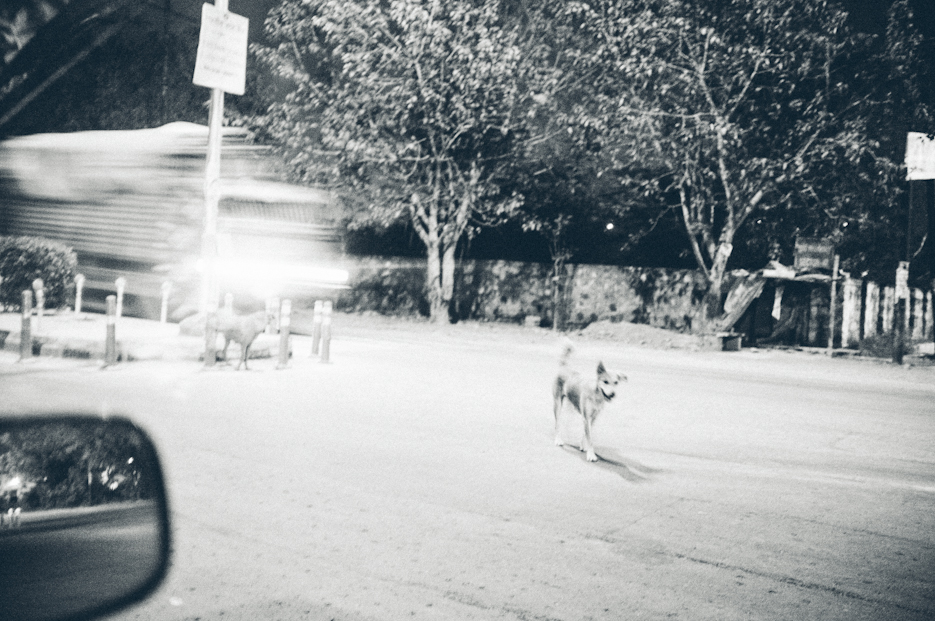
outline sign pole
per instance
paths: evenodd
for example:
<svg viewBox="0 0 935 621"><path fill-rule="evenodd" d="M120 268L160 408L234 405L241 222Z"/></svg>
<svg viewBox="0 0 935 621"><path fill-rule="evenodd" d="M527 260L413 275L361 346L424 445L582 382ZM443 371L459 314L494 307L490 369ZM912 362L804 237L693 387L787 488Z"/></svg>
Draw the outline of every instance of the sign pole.
<svg viewBox="0 0 935 621"><path fill-rule="evenodd" d="M211 88L209 116L209 127L204 191L205 203L205 213L202 250L202 258L204 265L202 292L203 297L201 310L206 314L217 311L219 286L217 280L217 229L218 207L220 196L220 179L221 135L224 105L224 91L220 88ZM215 0L216 9L225 13L228 9L228 0Z"/></svg>

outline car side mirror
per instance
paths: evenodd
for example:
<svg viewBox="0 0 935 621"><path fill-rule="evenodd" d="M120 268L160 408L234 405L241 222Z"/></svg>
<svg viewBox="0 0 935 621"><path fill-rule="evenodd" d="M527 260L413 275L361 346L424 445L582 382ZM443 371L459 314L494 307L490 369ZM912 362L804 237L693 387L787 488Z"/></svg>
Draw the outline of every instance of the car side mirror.
<svg viewBox="0 0 935 621"><path fill-rule="evenodd" d="M156 588L166 574L169 555L169 528L167 504L162 473L154 444L140 428L124 418L60 417L0 418L0 617L25 621L56 621L94 618L140 600Z"/></svg>

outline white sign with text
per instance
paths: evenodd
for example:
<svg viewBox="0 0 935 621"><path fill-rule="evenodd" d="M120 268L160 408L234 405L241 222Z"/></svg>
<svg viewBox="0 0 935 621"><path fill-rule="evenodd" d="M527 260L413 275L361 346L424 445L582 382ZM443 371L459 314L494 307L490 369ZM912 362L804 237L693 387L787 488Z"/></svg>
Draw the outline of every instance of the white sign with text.
<svg viewBox="0 0 935 621"><path fill-rule="evenodd" d="M249 20L245 17L227 11L207 3L202 6L202 21L193 80L194 84L210 88L217 88L232 94L243 95L245 87L246 64Z"/></svg>

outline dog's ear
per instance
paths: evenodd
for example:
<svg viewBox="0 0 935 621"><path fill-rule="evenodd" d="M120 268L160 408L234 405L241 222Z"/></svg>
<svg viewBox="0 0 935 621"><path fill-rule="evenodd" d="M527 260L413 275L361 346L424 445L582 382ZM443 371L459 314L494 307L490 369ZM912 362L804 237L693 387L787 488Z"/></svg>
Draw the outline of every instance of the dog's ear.
<svg viewBox="0 0 935 621"><path fill-rule="evenodd" d="M602 361L598 363L597 370L597 375L601 375L606 373L606 369Z"/></svg>

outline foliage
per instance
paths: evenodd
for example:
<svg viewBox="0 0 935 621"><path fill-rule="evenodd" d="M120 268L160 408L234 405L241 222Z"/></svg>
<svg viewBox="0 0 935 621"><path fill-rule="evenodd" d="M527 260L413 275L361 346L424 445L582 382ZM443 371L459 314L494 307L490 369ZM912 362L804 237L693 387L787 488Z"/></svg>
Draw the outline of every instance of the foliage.
<svg viewBox="0 0 935 621"><path fill-rule="evenodd" d="M523 63L518 44L518 30L505 21L494 0L485 2L424 0L360 0L356 2L285 0L266 21L266 32L273 45L252 47L260 62L280 79L279 99L271 102L266 112L246 119L261 135L279 145L300 180L327 183L338 189L355 216L352 225L389 224L408 218L426 248L428 263L427 286L433 319L443 319L453 295L455 251L460 240L481 225L500 222L517 206L519 197L504 194L494 180L524 128Z"/></svg>
<svg viewBox="0 0 935 621"><path fill-rule="evenodd" d="M40 238L28 237L0 237L0 307L20 309L22 301L22 291L32 289L32 283L37 278L43 281L45 296L45 306L49 308L63 307L67 304L77 267L77 259L73 250L60 243Z"/></svg>
<svg viewBox="0 0 935 621"><path fill-rule="evenodd" d="M679 209L693 255L710 284L710 314L720 313L721 285L736 242L747 239L765 249L768 258L787 259L796 234L823 235L840 242L843 226L874 200L892 201L890 188L899 170L899 160L882 146L874 119L881 110L873 89L880 70L871 39L848 32L845 13L832 3L802 0L658 1L649 0L603 1L571 3L562 18L578 27L587 42L570 49L578 74L593 82L592 94L578 108L589 117L614 168L627 175L630 187Z"/></svg>
<svg viewBox="0 0 935 621"><path fill-rule="evenodd" d="M0 480L5 488L0 497L0 509L5 510L12 504L30 510L86 506L108 502L145 499L152 497L142 458L143 439L132 428L106 423L81 424L51 422L38 425L29 425L0 434ZM14 499L9 482L14 477L19 479L19 488Z"/></svg>

